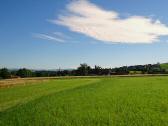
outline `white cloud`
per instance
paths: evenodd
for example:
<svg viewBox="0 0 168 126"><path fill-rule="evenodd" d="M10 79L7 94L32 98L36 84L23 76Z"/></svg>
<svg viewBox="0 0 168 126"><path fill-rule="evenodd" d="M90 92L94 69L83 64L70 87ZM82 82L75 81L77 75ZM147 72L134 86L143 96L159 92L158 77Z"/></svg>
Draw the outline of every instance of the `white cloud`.
<svg viewBox="0 0 168 126"><path fill-rule="evenodd" d="M57 36L58 37L65 39L72 39L70 37L66 35L61 32L54 32L53 34Z"/></svg>
<svg viewBox="0 0 168 126"><path fill-rule="evenodd" d="M41 39L54 41L62 43L66 41L65 40L61 38L54 37L49 35L43 34L38 34L40 33L32 35L37 38L40 38Z"/></svg>
<svg viewBox="0 0 168 126"><path fill-rule="evenodd" d="M64 13L63 15L63 13L59 15L58 19L51 21L58 25L62 25L68 27L71 31L81 33L88 36L100 41L112 43L151 43L159 40L159 37L168 35L168 27L164 24L162 23L158 20L153 20L153 19L149 17L139 16L131 16L127 18L123 19L120 18L120 14L114 11L108 11L99 7L96 5L86 0L75 0L68 4L66 8L66 14Z"/></svg>

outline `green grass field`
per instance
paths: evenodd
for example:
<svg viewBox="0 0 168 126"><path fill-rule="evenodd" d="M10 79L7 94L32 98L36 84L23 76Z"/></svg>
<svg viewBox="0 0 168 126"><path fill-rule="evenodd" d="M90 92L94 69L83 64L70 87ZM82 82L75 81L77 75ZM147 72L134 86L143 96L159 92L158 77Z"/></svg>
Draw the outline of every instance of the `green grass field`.
<svg viewBox="0 0 168 126"><path fill-rule="evenodd" d="M47 82L41 82L37 84L33 84L22 86L20 85L8 88L0 88L0 126L168 126L168 77L115 77L113 78L98 78L64 79L50 80Z"/></svg>
<svg viewBox="0 0 168 126"><path fill-rule="evenodd" d="M168 63L163 63L162 65L161 63L161 68L164 69L168 70Z"/></svg>

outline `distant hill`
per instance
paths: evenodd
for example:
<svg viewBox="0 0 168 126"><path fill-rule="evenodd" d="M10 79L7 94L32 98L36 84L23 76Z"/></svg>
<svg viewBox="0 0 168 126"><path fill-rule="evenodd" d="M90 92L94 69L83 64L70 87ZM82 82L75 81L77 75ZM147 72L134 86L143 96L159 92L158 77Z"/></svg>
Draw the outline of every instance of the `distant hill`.
<svg viewBox="0 0 168 126"><path fill-rule="evenodd" d="M159 65L162 67L160 68L168 70L168 63L164 63Z"/></svg>

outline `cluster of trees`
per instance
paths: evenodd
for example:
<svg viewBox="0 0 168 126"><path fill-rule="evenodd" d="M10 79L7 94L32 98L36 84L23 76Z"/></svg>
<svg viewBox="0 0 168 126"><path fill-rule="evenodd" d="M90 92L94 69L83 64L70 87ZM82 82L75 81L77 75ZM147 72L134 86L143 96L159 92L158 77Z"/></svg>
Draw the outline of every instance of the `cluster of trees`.
<svg viewBox="0 0 168 126"><path fill-rule="evenodd" d="M34 72L25 68L21 69L20 69L16 71L15 70L11 71L6 68L2 68L1 70L0 68L0 79L4 79L15 78L22 77L20 78L29 77L33 77L34 76Z"/></svg>
<svg viewBox="0 0 168 126"><path fill-rule="evenodd" d="M0 79L16 78L21 77L21 78L30 77L41 77L66 76L84 76L101 75L118 75L135 74L165 74L166 72L166 70L161 68L160 64L159 63L157 64L140 65L130 66L125 66L117 68L103 68L99 66L94 66L96 67L92 68L88 65L85 62L84 64L80 64L80 65L77 69L71 70L65 70L47 71L35 71L24 68L22 69L9 71L7 68L4 68L0 69Z"/></svg>
<svg viewBox="0 0 168 126"><path fill-rule="evenodd" d="M148 74L163 74L167 73L165 68L164 70L158 62L157 64L153 64L141 65L129 66L125 66L117 68L114 68L113 71L117 74L128 74L133 73Z"/></svg>

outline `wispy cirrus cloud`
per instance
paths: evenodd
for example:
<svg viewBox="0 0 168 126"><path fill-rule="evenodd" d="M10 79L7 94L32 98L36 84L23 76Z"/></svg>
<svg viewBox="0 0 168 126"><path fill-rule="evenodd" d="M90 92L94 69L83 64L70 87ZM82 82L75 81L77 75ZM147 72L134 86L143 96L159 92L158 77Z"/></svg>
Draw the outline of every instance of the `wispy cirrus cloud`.
<svg viewBox="0 0 168 126"><path fill-rule="evenodd" d="M66 35L61 32L54 32L53 34L58 37L65 39L70 39L72 38Z"/></svg>
<svg viewBox="0 0 168 126"><path fill-rule="evenodd" d="M64 43L66 41L62 38L61 38L49 35L45 34L43 34L37 33L32 35L36 38L38 38L46 40L53 41L61 43Z"/></svg>
<svg viewBox="0 0 168 126"><path fill-rule="evenodd" d="M120 18L120 14L118 12L106 10L92 3L87 0L75 0L66 6L66 15L65 13L61 13L58 17L57 19L51 21L56 24L64 26L70 29L71 31L83 34L100 41L111 43L152 43L158 41L161 36L168 36L168 27L159 20L154 20L150 17L140 16L134 15L136 16L130 16L124 19Z"/></svg>

